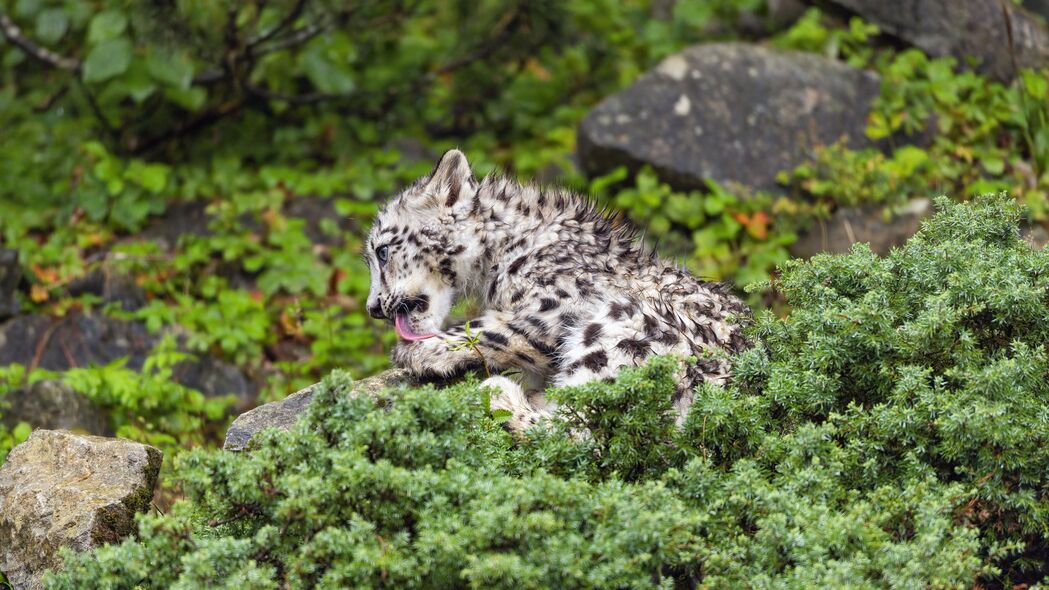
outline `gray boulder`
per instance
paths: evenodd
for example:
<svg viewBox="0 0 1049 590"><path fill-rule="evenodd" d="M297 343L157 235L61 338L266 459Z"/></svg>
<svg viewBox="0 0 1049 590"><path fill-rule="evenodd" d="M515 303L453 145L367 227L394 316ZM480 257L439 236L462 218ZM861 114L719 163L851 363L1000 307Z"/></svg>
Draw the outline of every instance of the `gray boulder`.
<svg viewBox="0 0 1049 590"><path fill-rule="evenodd" d="M882 255L887 254L892 248L900 246L916 233L922 220L933 213L932 202L921 197L910 202L888 220L882 207L843 207L836 210L829 220L817 223L799 236L798 240L789 248L792 256L807 258L819 253L846 253L855 242L869 243L873 251Z"/></svg>
<svg viewBox="0 0 1049 590"><path fill-rule="evenodd" d="M156 448L124 440L78 435L62 431L35 430L27 440L11 451L5 464L0 467L0 568L15 590L40 588L43 572L61 565L58 549L66 547L82 551L118 541L135 530L134 514L148 509L162 460L162 453Z"/></svg>
<svg viewBox="0 0 1049 590"><path fill-rule="evenodd" d="M855 14L880 27L881 31L914 46L935 57L954 56L963 67L974 57L977 61L976 70L1000 81L1010 81L1015 75L1013 59L1020 68L1049 66L1049 29L1034 15L1010 1L994 0L818 0L808 0L814 4L849 14Z"/></svg>
<svg viewBox="0 0 1049 590"><path fill-rule="evenodd" d="M314 394L316 384L288 396L281 400L263 405L243 413L234 420L227 431L223 447L225 450L240 451L247 447L252 437L264 429L271 428L282 430L289 430L307 410ZM371 377L354 382L353 395L375 396L387 388L416 383L406 371L399 369L391 369Z"/></svg>
<svg viewBox="0 0 1049 590"><path fill-rule="evenodd" d="M27 314L18 316L0 325L0 366L15 363L58 371L74 367L105 364L126 356L130 367L139 368L156 341L142 323L116 319L105 315L73 312L59 319L41 314Z"/></svg>
<svg viewBox="0 0 1049 590"><path fill-rule="evenodd" d="M6 393L0 399L3 409L0 413L0 423L10 428L23 421L28 423L35 428L51 430L59 429L84 432L97 435L112 435L106 415L87 398L60 381L44 380Z"/></svg>
<svg viewBox="0 0 1049 590"><path fill-rule="evenodd" d="M812 148L844 139L851 148L869 145L864 132L870 105L881 89L878 75L811 54L776 51L753 45L731 43L697 45L669 57L627 89L600 102L579 125L578 150L582 167L591 176L602 175L623 164L632 170L650 164L666 182L681 190L704 188L707 178L726 185L738 184L748 188L779 192L775 177L780 170L791 169L810 158Z"/></svg>
<svg viewBox="0 0 1049 590"><path fill-rule="evenodd" d="M0 249L0 321L17 314L20 308L17 295L17 288L21 278L21 268L19 264L19 254L17 250L9 249Z"/></svg>

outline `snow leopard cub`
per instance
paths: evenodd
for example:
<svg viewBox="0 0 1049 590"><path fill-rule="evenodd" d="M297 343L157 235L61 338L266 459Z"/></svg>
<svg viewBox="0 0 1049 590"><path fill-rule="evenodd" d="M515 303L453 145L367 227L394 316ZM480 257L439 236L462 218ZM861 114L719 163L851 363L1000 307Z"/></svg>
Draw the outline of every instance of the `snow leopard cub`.
<svg viewBox="0 0 1049 590"><path fill-rule="evenodd" d="M378 214L364 246L372 280L366 308L373 317L391 320L401 340L393 352L394 363L420 376L447 377L484 366L490 371L520 370L524 386L500 375L485 381L502 393L493 397L492 408L511 410L510 429L523 430L553 410L542 397L543 386L561 386L613 378L621 367L641 364L650 355L671 354L699 359L684 365L673 404L682 419L692 402L692 388L702 380L723 384L730 376L728 355L748 346L741 327L750 310L722 284L700 282L685 271L644 250L631 227L597 209L591 201L561 189L524 186L498 175L476 180L463 152L452 150L443 155L433 171L392 198ZM463 346L467 325L443 327L455 299L470 293L483 302L484 312L468 322L471 345Z"/></svg>

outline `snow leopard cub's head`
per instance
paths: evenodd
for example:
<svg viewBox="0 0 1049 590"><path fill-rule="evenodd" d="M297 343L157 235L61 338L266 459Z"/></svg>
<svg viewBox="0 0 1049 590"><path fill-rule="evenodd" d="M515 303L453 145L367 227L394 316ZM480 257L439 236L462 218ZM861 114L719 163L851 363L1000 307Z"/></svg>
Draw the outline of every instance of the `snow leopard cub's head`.
<svg viewBox="0 0 1049 590"><path fill-rule="evenodd" d="M431 174L422 178L391 199L377 215L365 243L365 254L372 279L366 308L373 317L393 320L398 334L403 339L411 341L429 338L442 327L457 294L469 280L481 246L475 236L473 240L460 222L468 216L478 186L465 156L459 150L450 150L442 156Z"/></svg>

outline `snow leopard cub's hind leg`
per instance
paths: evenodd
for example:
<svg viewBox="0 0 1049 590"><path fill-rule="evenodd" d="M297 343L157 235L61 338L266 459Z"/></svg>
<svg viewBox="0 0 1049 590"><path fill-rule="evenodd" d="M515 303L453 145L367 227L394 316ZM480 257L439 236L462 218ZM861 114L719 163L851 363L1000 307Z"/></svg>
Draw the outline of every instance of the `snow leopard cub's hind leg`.
<svg viewBox="0 0 1049 590"><path fill-rule="evenodd" d="M496 390L492 395L490 405L492 411L503 410L510 412L510 416L505 425L511 432L520 433L543 420L549 418L553 413L553 407L537 404L530 400L523 387L516 382L504 376L493 376L483 381L481 385Z"/></svg>
<svg viewBox="0 0 1049 590"><path fill-rule="evenodd" d="M696 354L689 339L673 319L660 314L651 306L633 299L598 303L587 318L567 331L559 370L554 376L551 385L557 387L579 385L595 381L612 381L622 368L640 366L652 355L672 355L681 360L673 402L680 423L693 400L693 387L698 383L715 375L705 375L699 364L693 365L684 360Z"/></svg>
<svg viewBox="0 0 1049 590"><path fill-rule="evenodd" d="M558 387L584 384L592 381L613 380L622 367L639 365L652 353L657 333L641 313L639 303L628 301L597 302L591 310L572 326L566 329L559 370L551 383Z"/></svg>
<svg viewBox="0 0 1049 590"><path fill-rule="evenodd" d="M575 386L597 381L613 381L621 368L642 364L653 348L649 342L654 334L651 328L646 337L645 326L652 328L652 321L646 323L642 316L631 317L629 305L599 305L574 325L566 328L562 345L558 354L558 369L552 376L549 387ZM493 394L490 408L508 410L512 415L505 426L513 432L519 433L550 418L557 413L557 407L539 394L530 397L521 386L505 377L490 377L481 384L498 388L498 394ZM669 350L673 348L657 341L655 351ZM586 438L587 432L573 432L576 438ZM671 340L669 335L662 337L667 344ZM676 398L684 394L680 390Z"/></svg>

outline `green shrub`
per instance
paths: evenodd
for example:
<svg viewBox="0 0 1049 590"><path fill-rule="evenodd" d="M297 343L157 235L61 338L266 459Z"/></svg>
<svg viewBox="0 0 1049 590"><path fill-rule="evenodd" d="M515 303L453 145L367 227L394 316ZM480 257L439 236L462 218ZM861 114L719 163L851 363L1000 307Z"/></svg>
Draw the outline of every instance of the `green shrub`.
<svg viewBox="0 0 1049 590"><path fill-rule="evenodd" d="M772 473L752 461L741 461L728 472L697 456L675 470L666 466L686 459L653 456L649 473L624 482L613 470L638 463L623 457L603 462L594 451L629 446L619 452L650 454L649 434L669 435L659 412L631 418L620 403L628 395L644 395L644 406L669 406L669 361L626 373L616 385L604 387L608 403L602 404L598 387L577 394L591 399L593 411L614 414L637 427L604 444L576 443L565 437L542 436L518 449L486 412L483 395L475 385L393 392L380 401L345 396L350 380L335 372L319 391L308 418L289 433L266 433L249 455L196 451L183 458L183 482L191 500L166 516L143 518L139 538L83 556L69 555L67 569L50 580L50 588L76 588L89 580L98 587L226 587L247 581L262 587L379 587L618 588L673 587L674 581L701 580L709 588L766 577L771 586L793 579L830 585L838 581L875 582L884 575L907 582L936 581L951 587L970 581L979 567L975 531L950 521L962 490L930 480L914 480L901 489L849 492L837 482L836 446L824 442L808 452L827 458L799 472ZM553 475L541 467L554 456L561 467L566 454L572 454L594 478ZM942 568L899 570L899 564L913 558L936 560ZM795 546L796 528L813 539L811 545ZM809 457L787 452L782 460L810 464Z"/></svg>
<svg viewBox="0 0 1049 590"><path fill-rule="evenodd" d="M965 204L938 199L939 213L904 247L881 259L860 245L849 254L787 263L776 286L794 308L785 319L761 312L752 331L758 345L738 358L733 387L700 387L692 413L678 429L669 406L677 360L654 359L642 368L625 370L613 384L598 383L550 392L565 408L560 417L515 443L487 410L487 393L471 381L444 389L430 387L387 392L376 399L347 396L351 379L336 371L321 386L307 416L291 432L265 432L247 454L198 450L182 456L179 474L188 498L167 515L143 517L138 538L85 555L68 555L66 568L49 578L49 587L200 587L249 583L261 587L471 587L528 588L749 587L952 588L1032 582L1046 574L1046 472L1049 467L1049 366L1045 346L1049 332L1049 253L1033 250L1018 237L1019 208L1005 196Z"/></svg>
<svg viewBox="0 0 1049 590"><path fill-rule="evenodd" d="M785 322L766 313L759 316L754 334L765 343L741 358L741 390L766 397L770 413L786 424L826 423L834 428L840 441L859 451L856 467L840 475L858 481L888 481L915 472L934 474L939 480L964 483L972 497L957 517L978 525L988 543L1018 543L1045 557L1049 515L1044 476L1049 465L1049 364L1046 347L1049 336L1049 254L1031 249L1018 235L1019 208L1003 198L979 200L971 206L956 205L943 198L937 201L942 211L905 245L882 260L860 244L847 257L818 256L808 263L794 261L787 264L779 287L794 308Z"/></svg>

